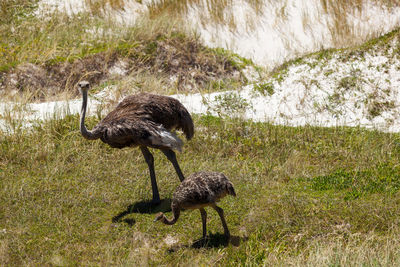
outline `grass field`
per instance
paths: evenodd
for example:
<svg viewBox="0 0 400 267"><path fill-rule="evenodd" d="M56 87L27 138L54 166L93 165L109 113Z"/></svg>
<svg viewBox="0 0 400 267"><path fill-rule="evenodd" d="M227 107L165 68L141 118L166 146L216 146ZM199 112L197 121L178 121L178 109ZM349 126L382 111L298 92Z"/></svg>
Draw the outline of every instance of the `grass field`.
<svg viewBox="0 0 400 267"><path fill-rule="evenodd" d="M201 170L219 171L225 173L232 181L238 194L236 198L226 197L221 201L233 238L230 244L226 243L218 215L210 209L208 228L210 239L207 244L200 244L198 240L201 236L200 212L184 212L177 224L170 226L152 222L157 211L168 211L169 200L179 181L171 165L160 152L155 151L156 169L163 205L153 210L146 209L146 201L151 199L150 181L146 164L138 149L112 149L98 141L86 141L79 135L77 115L61 120L54 120L37 126L30 132L17 132L14 136L1 136L0 165L0 263L7 266L26 265L163 265L286 265L395 265L400 263L400 256L398 251L400 184L399 163L400 151L400 136L355 128L326 128L306 127L294 128L218 118L209 116L195 117L196 131L195 137L187 143L178 158L185 175ZM89 129L94 123L93 118L89 123Z"/></svg>

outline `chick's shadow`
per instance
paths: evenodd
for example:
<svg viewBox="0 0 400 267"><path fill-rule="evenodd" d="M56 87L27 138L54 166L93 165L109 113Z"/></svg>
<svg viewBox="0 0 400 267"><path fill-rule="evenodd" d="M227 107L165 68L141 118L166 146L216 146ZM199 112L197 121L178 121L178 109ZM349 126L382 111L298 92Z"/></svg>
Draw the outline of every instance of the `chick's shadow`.
<svg viewBox="0 0 400 267"><path fill-rule="evenodd" d="M136 222L133 218L128 218L122 219L126 216L130 214L136 213L143 214L154 214L160 212L167 212L171 211L171 199L167 198L169 199L162 199L160 204L155 204L150 201L143 201L137 202L128 206L125 210L121 212L112 218L112 222L115 223L120 222L124 222L131 226Z"/></svg>
<svg viewBox="0 0 400 267"><path fill-rule="evenodd" d="M211 232L205 239L203 238L194 241L190 247L195 249L202 248L212 248L225 247L229 245L230 244L234 246L239 246L241 242L246 241L248 237L243 237L235 236L231 235L229 239L224 235L220 233L211 234Z"/></svg>
<svg viewBox="0 0 400 267"><path fill-rule="evenodd" d="M194 249L209 248L215 248L226 247L230 244L233 246L237 247L243 242L247 241L249 237L245 237L235 236L231 235L230 239L226 238L226 236L220 233L218 233L212 234L210 232L207 238L201 238L196 240L190 245L180 245L174 246L168 249L168 252L172 253L177 251L182 248L190 248Z"/></svg>

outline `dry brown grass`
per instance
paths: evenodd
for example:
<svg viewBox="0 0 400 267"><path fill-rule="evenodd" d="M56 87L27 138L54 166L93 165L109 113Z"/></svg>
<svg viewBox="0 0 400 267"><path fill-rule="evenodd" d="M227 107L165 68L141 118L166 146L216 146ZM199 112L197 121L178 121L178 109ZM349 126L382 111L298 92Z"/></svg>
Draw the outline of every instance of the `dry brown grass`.
<svg viewBox="0 0 400 267"><path fill-rule="evenodd" d="M210 19L212 23L229 25L231 30L235 30L237 26L236 24L235 15L232 11L231 8L235 0L225 0L221 1L209 0L204 1L200 0L172 1L170 0L164 0L156 2L152 3L149 7L149 11L150 17L156 17L162 14L176 14L177 12L182 16L188 12L189 8L193 8L195 6L200 9L205 11L198 14L200 15L199 19L203 25L210 23ZM250 0L246 1L254 12L255 16L262 14L263 2L262 0ZM249 25L255 21L255 17L249 17L248 19Z"/></svg>
<svg viewBox="0 0 400 267"><path fill-rule="evenodd" d="M193 5L205 11L200 14L199 20L204 24L210 23L210 18L212 23L229 25L233 31L236 27L235 16L229 8L233 6L234 0L225 0L221 1L211 0L186 0L182 1L166 0L152 2L148 5L150 17L155 18L161 15L167 14L172 17L176 17L176 14L185 15ZM329 26L332 36L335 38L334 43L339 46L347 45L348 46L355 43L349 43L350 37L357 37L357 33L354 32L345 14L353 14L362 12L366 3L372 3L378 6L383 6L387 8L392 8L400 5L400 1L396 0L392 1L384 0L352 0L348 1L344 0L337 1L333 0L320 0L322 9L320 14L327 14L332 16L332 22ZM243 0L254 11L254 16L249 17L247 20L250 25L253 24L257 16L261 15L266 4L274 7L274 2L270 0ZM124 5L122 0L103 0L99 1L87 0L93 12L100 8L104 8L108 5L116 9L121 9ZM285 11L287 5L283 2L283 7L276 12L276 19L287 19Z"/></svg>
<svg viewBox="0 0 400 267"><path fill-rule="evenodd" d="M365 3L370 2L369 0L363 0L341 1L325 0L321 0L323 11L324 14L328 14L333 17L332 22L328 27L332 37L333 37L333 43L335 47L351 46L359 43L360 41L358 34L353 31L353 28L348 20L348 14L354 14L363 12L363 7ZM384 1L376 1L376 5L385 5Z"/></svg>
<svg viewBox="0 0 400 267"><path fill-rule="evenodd" d="M9 246L7 241L3 241L1 242L0 243L0 265L5 266L9 264L10 264L9 251ZM0 229L0 235L5 234L6 234L6 231L3 231L6 229Z"/></svg>
<svg viewBox="0 0 400 267"><path fill-rule="evenodd" d="M270 253L268 258L264 261L264 265L277 266L360 266L397 266L400 262L400 254L398 248L399 244L397 234L393 233L389 236L383 237L372 232L366 234L354 233L356 234L349 233L345 235L332 236L328 238L324 237L318 237L308 243L304 249L297 254L283 253L278 256L274 253Z"/></svg>
<svg viewBox="0 0 400 267"><path fill-rule="evenodd" d="M84 0L90 9L94 14L98 14L102 11L108 6L112 8L113 9L123 9L125 5L125 1L123 0Z"/></svg>
<svg viewBox="0 0 400 267"><path fill-rule="evenodd" d="M320 0L322 8L317 16L322 21L309 20L307 14L303 14L303 29L312 28L314 23L325 23L326 16L329 15L329 22L327 26L331 34L333 47L347 47L362 43L367 39L375 37L384 32L377 32L377 34L369 36L361 36L352 23L352 17L359 18L363 18L365 12L368 7L367 3L371 3L377 6L390 9L391 8L400 6L400 1L374 0L352 0L348 1L342 0L338 1L330 0ZM237 27L237 20L231 8L234 0L218 1L209 0L207 1L190 0L182 1L172 1L166 0L153 3L150 7L150 16L155 17L161 14L176 14L178 11L182 16L187 13L190 7L195 6L201 10L198 14L198 20L204 25L214 25L219 24L227 26L234 32ZM288 1L281 1L278 8L276 2L270 0L258 1L242 0L247 3L252 10L248 12L249 16L246 19L246 26L249 32L255 29L253 28L260 23L258 19L263 13L266 6L270 8L276 9L275 14L276 21L284 24L288 19L286 10ZM289 51L293 49L290 35L282 39ZM280 36L286 36L288 32L281 32Z"/></svg>

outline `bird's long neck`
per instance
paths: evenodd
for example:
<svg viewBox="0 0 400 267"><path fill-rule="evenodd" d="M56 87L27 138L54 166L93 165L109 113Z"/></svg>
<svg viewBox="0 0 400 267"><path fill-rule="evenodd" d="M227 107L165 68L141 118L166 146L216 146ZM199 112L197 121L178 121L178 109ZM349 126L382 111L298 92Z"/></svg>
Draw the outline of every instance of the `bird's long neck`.
<svg viewBox="0 0 400 267"><path fill-rule="evenodd" d="M164 224L171 225L175 224L177 221L180 215L180 209L178 208L172 208L173 216L173 217L170 221L164 214L161 220Z"/></svg>
<svg viewBox="0 0 400 267"><path fill-rule="evenodd" d="M85 120L86 111L87 105L87 90L82 90L82 95L83 99L81 111L80 116L80 131L83 137L87 139L92 140L99 138L99 136L91 131L87 130L87 129L84 122Z"/></svg>

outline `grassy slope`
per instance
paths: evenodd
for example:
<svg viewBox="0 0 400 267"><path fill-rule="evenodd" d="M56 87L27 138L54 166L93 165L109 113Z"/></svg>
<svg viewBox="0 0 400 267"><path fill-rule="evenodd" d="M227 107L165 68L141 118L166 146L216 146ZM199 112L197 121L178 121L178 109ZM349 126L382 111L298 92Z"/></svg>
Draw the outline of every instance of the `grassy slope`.
<svg viewBox="0 0 400 267"><path fill-rule="evenodd" d="M88 80L93 84L102 86L112 84L134 88L139 91L143 87L150 91L166 94L182 92L215 91L219 90L236 89L248 81L239 71L252 62L223 49L210 49L202 45L198 36L188 30L183 22L165 15L153 19L143 18L133 26L127 27L90 14L78 14L72 17L62 14L50 14L43 18L33 15L36 0L27 1L22 8L17 0L8 0L0 5L0 14L8 14L0 26L0 93L7 97L7 92L11 92L11 101L14 90L25 94L32 100L43 100L67 92L76 97L75 84L82 79ZM116 75L108 71L121 62L123 63L126 74Z"/></svg>
<svg viewBox="0 0 400 267"><path fill-rule="evenodd" d="M138 205L151 198L147 167L138 149L113 150L99 141L90 142L83 139L78 132L78 118L74 116L38 126L33 132L1 137L0 164L0 229L0 263L7 265L33 265L51 263L58 265L128 264L139 263L176 265L188 263L251 264L325 263L334 264L378 263L385 264L399 263L398 244L393 239L400 230L399 220L400 178L398 165L400 154L400 137L396 134L387 134L350 128L293 128L219 119L211 117L196 117L197 132L193 140L187 143L183 153L178 156L185 175L200 170L212 170L224 172L234 182L238 198L224 198L220 206L224 208L236 244L240 241L240 246L225 245L218 215L210 209L208 229L212 237L207 247L196 249L195 241L201 234L200 212L184 212L176 225L169 227L152 221L157 210L141 213L129 213L118 222L112 222L112 218L127 211L129 205ZM170 198L178 180L170 163L159 152L155 152L157 174L162 197ZM166 244L165 238L177 241L173 244ZM327 258L317 257L325 253Z"/></svg>

